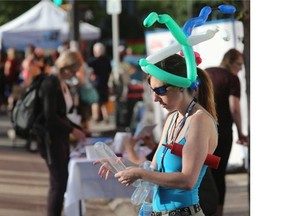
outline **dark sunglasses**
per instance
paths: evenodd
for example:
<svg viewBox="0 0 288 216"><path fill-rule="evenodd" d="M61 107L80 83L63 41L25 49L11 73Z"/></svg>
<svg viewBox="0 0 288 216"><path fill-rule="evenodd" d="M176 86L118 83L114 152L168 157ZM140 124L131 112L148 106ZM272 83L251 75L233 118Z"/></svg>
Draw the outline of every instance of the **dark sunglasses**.
<svg viewBox="0 0 288 216"><path fill-rule="evenodd" d="M172 85L167 84L162 86L152 89L154 88L151 88L157 95L162 96L166 94L167 92L167 88Z"/></svg>

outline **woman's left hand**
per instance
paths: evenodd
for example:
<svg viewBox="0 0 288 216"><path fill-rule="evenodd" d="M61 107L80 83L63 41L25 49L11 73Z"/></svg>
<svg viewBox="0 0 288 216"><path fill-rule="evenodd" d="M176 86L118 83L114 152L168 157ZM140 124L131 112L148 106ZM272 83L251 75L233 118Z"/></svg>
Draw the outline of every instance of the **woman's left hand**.
<svg viewBox="0 0 288 216"><path fill-rule="evenodd" d="M136 167L128 167L128 168L122 171L118 172L115 174L115 178L117 178L119 182L127 186L128 186L134 183L137 179L141 178L140 175L140 171L143 169Z"/></svg>
<svg viewBox="0 0 288 216"><path fill-rule="evenodd" d="M107 180L111 171L109 168L109 166L107 162L97 160L93 162L93 165L97 165L97 164L101 163L101 165L99 169L98 174L99 175L106 180Z"/></svg>
<svg viewBox="0 0 288 216"><path fill-rule="evenodd" d="M246 146L248 145L248 137L242 134L238 135L238 141L237 139L236 143L239 144Z"/></svg>

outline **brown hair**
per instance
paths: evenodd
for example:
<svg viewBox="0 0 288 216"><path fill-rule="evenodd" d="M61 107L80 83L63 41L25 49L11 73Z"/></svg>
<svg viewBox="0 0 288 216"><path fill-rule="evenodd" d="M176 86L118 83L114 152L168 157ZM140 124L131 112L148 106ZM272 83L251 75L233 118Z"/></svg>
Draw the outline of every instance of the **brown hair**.
<svg viewBox="0 0 288 216"><path fill-rule="evenodd" d="M229 71L231 71L231 68L232 64L236 62L239 57L242 57L242 53L237 50L233 48L229 50L224 54L221 64L222 68L223 67Z"/></svg>
<svg viewBox="0 0 288 216"><path fill-rule="evenodd" d="M217 115L215 105L214 95L213 84L208 74L203 70L199 68L197 68L197 73L199 81L200 79L200 84L198 88L198 100L201 105L202 106L212 115L216 122L218 119L217 120Z"/></svg>
<svg viewBox="0 0 288 216"><path fill-rule="evenodd" d="M216 113L214 97L213 85L211 80L208 74L203 70L197 67L197 71L198 79L200 80L200 84L198 88L198 97L197 99L200 105L208 111L217 122L217 117ZM170 56L163 60L157 63L156 66L172 74L174 74L183 77L187 77L186 67L186 63L184 58L177 54L173 54L175 55ZM186 89L190 92L194 91L189 89Z"/></svg>

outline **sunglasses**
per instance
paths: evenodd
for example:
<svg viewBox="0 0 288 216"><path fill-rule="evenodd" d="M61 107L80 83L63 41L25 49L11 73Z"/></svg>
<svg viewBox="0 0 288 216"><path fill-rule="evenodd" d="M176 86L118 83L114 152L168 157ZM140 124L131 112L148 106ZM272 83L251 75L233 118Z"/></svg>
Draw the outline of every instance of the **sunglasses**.
<svg viewBox="0 0 288 216"><path fill-rule="evenodd" d="M157 95L162 96L166 94L167 92L167 88L172 85L167 84L162 86L152 89L154 88L151 88Z"/></svg>

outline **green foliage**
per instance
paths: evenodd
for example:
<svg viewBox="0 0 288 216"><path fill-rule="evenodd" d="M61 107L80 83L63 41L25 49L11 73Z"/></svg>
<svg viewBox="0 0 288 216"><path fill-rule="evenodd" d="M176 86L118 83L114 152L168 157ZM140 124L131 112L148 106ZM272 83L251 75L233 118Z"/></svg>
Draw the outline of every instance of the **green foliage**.
<svg viewBox="0 0 288 216"><path fill-rule="evenodd" d="M187 4L189 4L189 2L181 0L175 0L171 1L165 0L151 0L149 1L139 1L138 4L138 10L140 15L141 13L142 17L142 22L147 17L149 13L154 12L158 13L159 14L169 14L175 21L181 25L184 24L187 19ZM160 25L156 25L149 28L151 29L159 27L161 28L161 26Z"/></svg>
<svg viewBox="0 0 288 216"><path fill-rule="evenodd" d="M99 25L99 21L100 23L103 19L104 18L108 16L106 12L106 4L104 1L94 0L78 0L78 4L79 10L78 8L79 15L79 19L83 21L87 22L93 25ZM92 19L87 19L87 17L86 15L87 11L91 11Z"/></svg>
<svg viewBox="0 0 288 216"><path fill-rule="evenodd" d="M227 4L232 5L236 7L236 13L232 15L224 15L215 10L211 13L208 20L211 20L229 18L241 19L242 15L243 5L243 0L226 0L222 1L218 0L175 0L171 1L167 0L139 0L138 3L138 8L139 14L143 14L143 21L149 13L154 11L159 14L163 13L168 14L182 27L188 19L199 15L201 9L205 6L209 6L216 9L219 5L223 4ZM151 28L158 28L154 26Z"/></svg>
<svg viewBox="0 0 288 216"><path fill-rule="evenodd" d="M12 20L20 15L24 12L28 10L39 2L39 0L20 1L5 0L1 0L0 7L0 26Z"/></svg>

